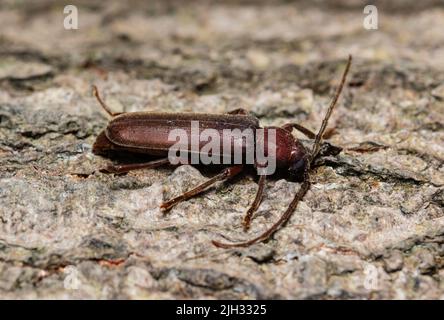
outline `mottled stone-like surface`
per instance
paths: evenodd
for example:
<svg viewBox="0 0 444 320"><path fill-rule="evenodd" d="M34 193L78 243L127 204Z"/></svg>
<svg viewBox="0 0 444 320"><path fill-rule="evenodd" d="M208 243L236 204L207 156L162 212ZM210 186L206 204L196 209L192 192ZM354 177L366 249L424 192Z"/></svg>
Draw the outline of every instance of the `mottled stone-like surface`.
<svg viewBox="0 0 444 320"><path fill-rule="evenodd" d="M296 4L274 1L239 3L180 2L110 1L74 1L79 10L79 30L64 30L61 2L47 0L31 2L2 1L0 5L0 298L168 298L290 299L297 298L444 298L444 35L443 31L444 7L437 1L375 1L379 11L379 30L363 29L363 7L360 1L303 1ZM256 177L246 174L229 183L220 183L201 196L180 204L164 216L158 205L215 173L187 166L136 171L123 175L106 175L97 171L110 161L90 153L95 137L106 126L107 117L91 95L91 84L96 84L115 111L185 111L221 113L243 107L258 116L263 125L279 125L293 121L317 130L349 54L355 56L349 82L331 121L337 132L330 141L345 149L339 156L329 158L313 175L313 186L288 223L270 241L244 249L226 250L214 248L209 240L239 240L252 238L278 220L300 185L280 178L267 181L266 195L249 232L244 233L240 222L257 189Z"/></svg>

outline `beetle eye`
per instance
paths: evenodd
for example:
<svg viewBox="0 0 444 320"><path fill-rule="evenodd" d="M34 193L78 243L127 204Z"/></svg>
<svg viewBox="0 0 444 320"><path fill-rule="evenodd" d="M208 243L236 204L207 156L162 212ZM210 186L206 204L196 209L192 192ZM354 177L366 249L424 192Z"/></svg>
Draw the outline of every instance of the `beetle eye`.
<svg viewBox="0 0 444 320"><path fill-rule="evenodd" d="M303 171L305 167L306 163L306 161L305 157L302 158L296 161L291 165L290 170L293 173L298 173Z"/></svg>

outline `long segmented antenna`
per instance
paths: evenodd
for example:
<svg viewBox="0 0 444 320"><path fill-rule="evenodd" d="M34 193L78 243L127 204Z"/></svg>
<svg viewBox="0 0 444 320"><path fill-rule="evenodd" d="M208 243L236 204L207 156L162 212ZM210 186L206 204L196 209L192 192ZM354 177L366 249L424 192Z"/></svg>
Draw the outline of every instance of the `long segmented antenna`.
<svg viewBox="0 0 444 320"><path fill-rule="evenodd" d="M353 56L349 55L347 64L342 77L340 84L337 89L333 99L330 104L326 114L323 120L320 128L315 138L312 151L310 155L310 162L312 162L319 152L321 141L327 127L328 122L335 107L342 91L352 62L352 57Z"/></svg>
<svg viewBox="0 0 444 320"><path fill-rule="evenodd" d="M287 209L277 222L272 225L269 229L257 237L248 241L236 243L224 243L212 240L212 243L217 247L228 249L228 248L241 247L247 247L256 243L264 241L268 239L282 226L288 221L300 202L311 187L310 176L311 166L319 151L322 137L327 127L329 119L336 105L345 83L352 61L352 56L349 55L348 61L342 77L341 81L331 102L314 141L313 148L304 171L304 178L303 183L291 202Z"/></svg>
<svg viewBox="0 0 444 320"><path fill-rule="evenodd" d="M310 187L310 180L308 175L309 173L307 169L304 175L304 181L301 186L299 190L295 196L287 209L277 222L270 227L267 231L255 238L245 242L235 243L224 243L213 240L212 243L217 247L228 249L228 248L239 247L247 247L256 243L264 241L271 237L279 228L287 222L296 208L300 200L302 200L305 195Z"/></svg>

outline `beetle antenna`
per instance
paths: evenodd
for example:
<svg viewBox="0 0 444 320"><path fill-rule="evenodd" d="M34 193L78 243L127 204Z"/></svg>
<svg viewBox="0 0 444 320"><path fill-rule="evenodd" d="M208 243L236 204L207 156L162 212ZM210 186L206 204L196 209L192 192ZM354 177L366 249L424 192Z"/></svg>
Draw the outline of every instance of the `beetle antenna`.
<svg viewBox="0 0 444 320"><path fill-rule="evenodd" d="M212 243L217 247L228 249L228 248L243 247L247 247L259 242L267 240L282 226L286 224L297 207L299 202L302 200L310 188L311 185L310 178L311 165L313 160L318 154L320 147L320 142L328 124L329 119L341 93L346 80L347 75L351 66L352 56L349 55L348 61L339 86L323 120L321 127L315 138L312 152L309 157L309 160L304 170L303 178L304 178L300 188L284 213L277 222L274 223L270 228L260 235L255 238L248 241L235 243L224 243L212 240Z"/></svg>
<svg viewBox="0 0 444 320"><path fill-rule="evenodd" d="M330 104L326 114L323 120L320 128L315 138L312 151L310 157L310 162L312 162L319 152L321 141L327 127L329 119L336 105L345 83L351 64L353 56L349 55L346 67L343 74L339 87L337 89L333 99Z"/></svg>
<svg viewBox="0 0 444 320"><path fill-rule="evenodd" d="M213 240L212 243L217 247L226 249L230 248L241 247L247 247L252 245L256 243L264 241L270 238L279 228L287 223L298 204L304 197L307 192L310 188L311 183L309 177L309 171L310 169L308 164L304 172L304 180L300 188L294 197L292 201L284 213L277 222L276 222L267 230L263 233L257 237L248 241L236 243L224 243Z"/></svg>

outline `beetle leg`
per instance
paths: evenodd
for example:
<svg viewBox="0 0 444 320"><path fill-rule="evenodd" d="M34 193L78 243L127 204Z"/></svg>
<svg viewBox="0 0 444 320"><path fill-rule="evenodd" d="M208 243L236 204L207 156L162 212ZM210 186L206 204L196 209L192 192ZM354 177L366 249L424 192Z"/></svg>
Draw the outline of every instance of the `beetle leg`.
<svg viewBox="0 0 444 320"><path fill-rule="evenodd" d="M323 135L324 140L325 139L329 139L330 138L337 133L335 127L333 127L326 129L326 130Z"/></svg>
<svg viewBox="0 0 444 320"><path fill-rule="evenodd" d="M113 112L105 103L101 98L98 91L97 87L94 85L92 86L93 92L93 94L96 98L99 103L102 107L111 117L115 117L116 116L125 113L123 112Z"/></svg>
<svg viewBox="0 0 444 320"><path fill-rule="evenodd" d="M267 230L255 238L247 241L234 243L226 243L213 240L212 242L216 247L223 248L247 247L259 242L261 242L269 239L282 225L286 224L297 207L299 202L303 199L306 193L307 193L311 186L309 174L309 165L304 172L304 181L283 215Z"/></svg>
<svg viewBox="0 0 444 320"><path fill-rule="evenodd" d="M316 134L310 130L306 128L301 125L294 123L289 123L282 126L283 129L291 132L293 128L294 129L298 130L310 139L314 139L316 136ZM334 128L328 128L323 135L323 139L328 139L336 133Z"/></svg>
<svg viewBox="0 0 444 320"><path fill-rule="evenodd" d="M164 159L155 160L148 162L140 163L136 163L117 165L109 165L106 167L100 170L101 172L106 173L125 173L134 170L142 169L153 168L168 164L170 163L168 158L164 158Z"/></svg>
<svg viewBox="0 0 444 320"><path fill-rule="evenodd" d="M245 216L243 222L243 226L245 232L249 229L251 220L254 213L258 208L263 198L263 193L266 181L266 175L260 175L258 185L258 189L254 200L247 212Z"/></svg>
<svg viewBox="0 0 444 320"><path fill-rule="evenodd" d="M227 113L227 114L234 115L248 115L251 113L247 110L242 108L239 108L232 110L228 112Z"/></svg>
<svg viewBox="0 0 444 320"><path fill-rule="evenodd" d="M310 139L314 139L316 136L316 134L310 130L298 124L294 123L289 123L282 126L283 129L288 131L290 132L294 129L298 130Z"/></svg>
<svg viewBox="0 0 444 320"><path fill-rule="evenodd" d="M161 204L160 208L164 211L167 211L180 202L184 201L193 197L204 191L205 189L218 181L228 179L236 175L241 172L243 167L240 165L235 166L231 167L225 169L218 174L199 185L192 189L180 195Z"/></svg>

